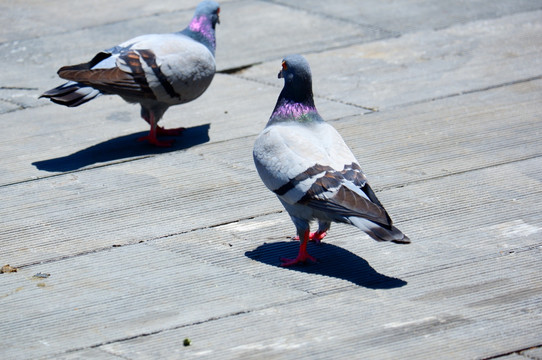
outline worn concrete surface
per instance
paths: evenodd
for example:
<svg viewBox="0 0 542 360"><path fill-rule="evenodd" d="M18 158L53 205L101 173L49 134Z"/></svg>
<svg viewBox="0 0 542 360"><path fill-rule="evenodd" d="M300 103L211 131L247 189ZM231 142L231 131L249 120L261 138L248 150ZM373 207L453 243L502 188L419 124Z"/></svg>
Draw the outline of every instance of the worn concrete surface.
<svg viewBox="0 0 542 360"><path fill-rule="evenodd" d="M0 274L0 354L3 359L121 359L238 358L494 359L542 359L542 284L539 267L542 256L542 121L542 1L337 1L223 1L218 29L217 74L206 94L194 102L169 109L162 122L166 127L185 126L189 129L171 149L157 149L135 141L148 127L139 117L139 108L105 95L78 108L65 108L37 98L42 92L61 83L55 72L62 65L89 60L95 52L142 33L177 31L186 25L196 4L191 1L44 2L25 0L0 4L0 42L0 122L3 136L0 142L0 264L18 267L17 273ZM321 114L340 131L357 156L372 185L397 224L414 241L408 246L376 243L355 228L334 224L323 245L308 247L319 263L287 269L278 267L279 257L295 255L298 244L289 240L295 229L278 201L261 183L252 164L252 141L266 124L283 82L276 77L283 56L293 52L305 55L312 66L316 104Z"/></svg>

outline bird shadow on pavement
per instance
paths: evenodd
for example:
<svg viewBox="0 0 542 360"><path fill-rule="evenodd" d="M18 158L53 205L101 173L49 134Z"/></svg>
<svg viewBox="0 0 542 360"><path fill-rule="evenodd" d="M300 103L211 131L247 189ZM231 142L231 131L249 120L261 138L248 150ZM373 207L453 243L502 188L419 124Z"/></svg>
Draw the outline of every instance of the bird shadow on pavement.
<svg viewBox="0 0 542 360"><path fill-rule="evenodd" d="M209 135L210 123L193 127L186 128L180 136L174 137L175 141L171 147L157 147L150 144L147 141L141 142L136 141L141 137L147 135L148 132L141 132L114 138L87 148L66 156L40 161L32 163L37 169L50 172L63 172L76 170L90 165L146 155L166 153L186 149L210 141ZM165 139L173 137L162 137Z"/></svg>
<svg viewBox="0 0 542 360"><path fill-rule="evenodd" d="M373 289L389 289L401 287L408 283L403 280L378 273L366 260L338 246L323 242L319 244L309 243L307 249L309 253L317 259L317 263L311 263L296 265L286 268L293 271L298 271L311 274L317 274L346 280L360 286ZM251 259L270 265L280 267L280 257L296 258L299 248L299 241L283 241L274 243L264 243L252 251L248 251L244 254Z"/></svg>

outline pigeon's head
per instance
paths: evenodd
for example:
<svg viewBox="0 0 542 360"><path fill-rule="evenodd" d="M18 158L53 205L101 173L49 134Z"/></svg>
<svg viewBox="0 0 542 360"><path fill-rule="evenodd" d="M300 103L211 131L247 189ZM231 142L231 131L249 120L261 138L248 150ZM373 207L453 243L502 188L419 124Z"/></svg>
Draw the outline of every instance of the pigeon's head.
<svg viewBox="0 0 542 360"><path fill-rule="evenodd" d="M286 82L304 82L306 81L311 82L312 77L310 67L307 61L303 56L299 55L289 55L283 59L282 64L282 68L278 75L278 78L284 78Z"/></svg>
<svg viewBox="0 0 542 360"><path fill-rule="evenodd" d="M312 87L312 77L309 65L305 58L299 55L291 55L284 58L282 62L282 68L278 75L278 78L284 78L284 86L278 98L277 103L270 119L270 123L281 121L291 121L291 120L304 122L316 120L321 121L316 109L313 98Z"/></svg>
<svg viewBox="0 0 542 360"><path fill-rule="evenodd" d="M202 1L197 7L194 15L189 25L181 33L194 39L195 40L200 42L208 48L212 53L214 55L216 47L215 28L216 24L219 23L219 15L220 9L219 4L213 1Z"/></svg>
<svg viewBox="0 0 542 360"><path fill-rule="evenodd" d="M219 17L220 9L219 4L213 1L204 1L199 3L196 9L194 17L204 17L210 20L210 21L214 30L217 23L220 23Z"/></svg>
<svg viewBox="0 0 542 360"><path fill-rule="evenodd" d="M285 97L298 102L304 102L310 100L312 104L312 77L310 67L306 59L299 55L289 55L282 60L282 68L278 74L278 78L284 78L285 83L282 95Z"/></svg>

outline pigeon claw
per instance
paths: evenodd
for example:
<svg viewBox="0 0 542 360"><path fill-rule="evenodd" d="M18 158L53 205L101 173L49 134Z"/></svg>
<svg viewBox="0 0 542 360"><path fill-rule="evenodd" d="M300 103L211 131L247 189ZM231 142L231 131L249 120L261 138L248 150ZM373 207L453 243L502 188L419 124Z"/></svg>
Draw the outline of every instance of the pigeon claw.
<svg viewBox="0 0 542 360"><path fill-rule="evenodd" d="M315 262L318 260L307 253L307 245L309 238L310 233L308 228L303 230L302 235L303 235L303 239L300 244L298 255L295 259L281 258L282 263L281 266L284 267L288 267L300 263L304 263L308 261ZM298 234L301 234L301 231L298 230Z"/></svg>
<svg viewBox="0 0 542 360"><path fill-rule="evenodd" d="M281 263L280 267L287 267L298 264L299 263L307 263L305 262L310 261L314 263L318 262L317 261L314 257L305 252L304 254L299 254L295 259L283 258L280 259L282 263Z"/></svg>
<svg viewBox="0 0 542 360"><path fill-rule="evenodd" d="M140 142L144 141L148 141L149 143L158 147L171 147L175 141L176 140L167 140L161 141L156 138L149 135L148 135L138 138L139 143Z"/></svg>

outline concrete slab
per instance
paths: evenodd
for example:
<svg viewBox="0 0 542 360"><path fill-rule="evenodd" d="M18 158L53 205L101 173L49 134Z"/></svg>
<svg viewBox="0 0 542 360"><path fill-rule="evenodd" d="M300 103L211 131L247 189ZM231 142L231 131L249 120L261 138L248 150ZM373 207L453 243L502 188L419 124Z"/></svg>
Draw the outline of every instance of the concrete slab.
<svg viewBox="0 0 542 360"><path fill-rule="evenodd" d="M481 170L417 184L377 193L398 225L414 242L407 246L377 243L354 227L334 223L323 246L309 245L309 252L319 260L319 264L287 270L279 268L281 257L292 257L298 252L298 243L289 239L295 234L295 229L287 214L281 212L278 200L266 202L274 213L154 240L149 245L180 253L236 271L314 294L334 292L347 287L390 288L405 286L409 277L468 264L477 268L485 260L540 248L539 239L542 228L538 225L542 219L537 213L539 194L530 194L530 189L537 184L531 180L539 160L529 160L518 164ZM496 192L488 189L495 189L503 173L509 173L512 169L518 173L518 181ZM465 195L460 198L449 195L450 187ZM248 263L239 259L242 255L254 261ZM476 201L464 202L463 199L473 198L476 193ZM489 213L487 208L496 208Z"/></svg>
<svg viewBox="0 0 542 360"><path fill-rule="evenodd" d="M230 69L280 57L293 51L316 51L323 46L336 47L357 42L360 38L368 41L385 36L381 32L369 27L353 24L345 24L340 21L262 1L244 1L224 2L221 12L221 23L217 29L217 66L219 70ZM160 12L151 16L134 16L132 11L119 3L119 7L129 11L132 17L125 20L119 10L113 10L111 14L117 14L118 20L102 23L92 27L84 26L84 21L76 28L52 32L42 36L4 42L0 42L0 60L10 66L11 72L2 75L0 86L39 88L41 92L55 86L58 81L56 72L61 66L89 61L97 52L139 35L151 33L174 32L184 28L193 14L193 9L168 12ZM48 24L33 24L34 31L41 31L42 26L47 28ZM255 14L266 14L264 21ZM95 11L90 17L101 18ZM257 41L265 37L266 41Z"/></svg>
<svg viewBox="0 0 542 360"><path fill-rule="evenodd" d="M542 9L542 1L522 0L518 1L510 0L487 1L479 0L464 2L449 2L443 3L438 0L419 0L406 3L398 1L387 1L371 0L360 2L355 0L351 0L329 3L306 0L287 1L283 0L273 0L273 2L295 7L360 24L368 24L393 33L402 34L421 30L440 29L457 24L461 24L482 19L493 19L516 13L533 11Z"/></svg>
<svg viewBox="0 0 542 360"><path fill-rule="evenodd" d="M105 0L98 0L91 3L80 3L64 0L57 1L53 3L45 3L33 0L23 0L11 3L0 5L0 21L5 24L10 23L11 26L7 26L0 28L0 43L5 42L26 40L32 38L37 38L55 34L60 34L84 28L92 28L117 23L121 23L140 18L153 19L162 14L175 13L182 18L187 16L186 12L193 12L198 1L186 0L165 0L167 1L141 3L121 0L111 3ZM229 0L222 0L222 4ZM184 20L188 22L189 18Z"/></svg>
<svg viewBox="0 0 542 360"><path fill-rule="evenodd" d="M226 317L268 306L274 301L283 302L308 297L305 293L285 288L280 291L274 285L214 266L199 263L186 256L150 248L144 244L137 244L25 268L2 280L2 328L10 331L0 338L0 347L5 358L31 359L91 347L117 340L128 339L143 333L150 334L168 329L181 328L194 323L202 323L212 319ZM48 274L48 278L36 278L35 273Z"/></svg>
<svg viewBox="0 0 542 360"><path fill-rule="evenodd" d="M13 24L0 30L0 57L5 69L0 75L0 120L4 135L0 141L0 266L9 263L19 271L0 275L0 355L5 359L48 358L312 358L502 358L536 356L542 345L539 272L541 219L540 74L540 2L498 0L447 4L434 1L367 3L345 1L340 3L237 0L223 2L216 59L222 72L202 99L167 112L164 126L189 126L188 134L172 151L158 151L133 140L147 129L136 107L106 96L79 109L66 109L35 98L59 82L54 72L61 65L87 60L94 52L141 33L174 31L189 21L195 2L146 4L141 1L69 5L63 0L53 7L24 0L0 14ZM308 245L320 262L311 266L282 269L277 258L295 254L298 244L289 240L294 228L276 198L259 181L251 160L252 141L267 120L282 84L276 77L281 58L290 51L305 54L313 66L316 100L322 115L338 128L359 158L371 182L396 224L414 240L409 246L376 243L352 226L334 225L323 246Z"/></svg>
<svg viewBox="0 0 542 360"><path fill-rule="evenodd" d="M335 119L329 113L328 105L316 99L316 104L321 113L342 135L357 157L375 189L389 188L463 172L538 157L542 150L538 140L539 114L540 96L542 81L536 80L455 97L378 112ZM245 169L253 170L253 161L250 155L250 138L240 138L228 143L210 143L205 146L189 150L209 159Z"/></svg>
<svg viewBox="0 0 542 360"><path fill-rule="evenodd" d="M183 126L190 129L182 136L178 137L175 146L169 149L158 149L145 143L136 142L138 138L148 132L148 124L139 117L140 106L126 103L117 96L103 96L78 108L62 107L40 99L38 107L29 108L22 111L0 114L0 119L5 122L4 137L1 141L6 159L0 165L0 183L5 184L72 171L149 156L173 152L207 143L220 143L224 141L258 134L267 122L279 92L278 88L218 73L211 86L205 94L194 102L172 107L166 113L160 124L166 128ZM363 109L319 98L323 108L322 114L331 119L363 113ZM237 100L232 101L232 92Z"/></svg>
<svg viewBox="0 0 542 360"><path fill-rule="evenodd" d="M168 354L163 348L175 349L171 356L212 358L218 356L225 359L244 358L317 358L356 357L361 353L367 358L429 358L434 355L434 348L442 349L439 357L448 359L481 357L490 355L507 348L539 340L535 332L541 330L540 324L532 324L532 315L527 312L522 313L521 309L535 309L538 296L534 289L527 293L530 286L519 278L515 278L513 268L522 272L531 267L536 256L525 254L521 263L506 257L497 262L489 261L480 264L487 270L482 273L478 271L472 272L460 266L463 276L459 277L447 270L412 279L406 287L376 290L361 288L309 298L302 303L293 302L268 309L262 309L232 318L227 318L123 342L107 344L102 347L112 353L132 359L142 359L150 356L168 358ZM441 298L437 301L423 300L424 294L437 283L452 287L463 282L466 277L469 283L482 287L490 281L495 281L494 286L488 286L483 296L488 302L483 306L473 301L480 293L456 292L448 298ZM528 324L532 331L510 334L490 324L504 324L512 318L519 323ZM180 339L188 337L192 340L192 346L184 348L179 345ZM507 309L499 318L495 318L495 308ZM418 296L405 299L405 292ZM259 331L264 326L265 332Z"/></svg>
<svg viewBox="0 0 542 360"><path fill-rule="evenodd" d="M31 181L0 188L5 204L2 214L7 236L26 240L7 244L3 251L4 262L21 265L71 255L117 244L124 244L181 233L281 210L281 206L260 182L253 167L251 153L254 135L202 145L190 150L157 155L141 153L136 157L121 158L122 151L109 156L118 166L101 168L102 163L91 164L94 170L56 176L40 181ZM385 204L396 220L410 218L405 214L435 213L433 206L446 204L450 199L440 192L424 198L423 190L407 192L404 185L419 183L425 189L427 180L445 178L455 173L463 173L532 158L536 160L542 150L538 145L537 126L538 96L542 82L536 81L488 91L481 100L479 93L403 108L399 111L377 113L360 118L345 118L334 122L358 156L375 190L400 188ZM519 178L518 170L514 170L515 175L509 189L495 183L483 188L470 191L461 207L469 207L470 198L479 199L487 189L496 189L487 196L502 195L504 187L509 197L517 200L521 192L520 184L529 189L538 184L539 178L535 173ZM50 173L80 170L84 162L108 152L105 146L103 151L91 150L89 155L74 155L72 164L66 161L42 160ZM515 104L522 104L523 116L517 117L513 109ZM367 135L385 132L383 124L392 135L378 138ZM247 117L248 134L263 124L253 125ZM85 224L96 222L101 224L99 229ZM225 132L229 123L222 121L221 130ZM405 131L409 134L406 139L398 135ZM208 177L210 170L221 176ZM232 207L238 208L234 213L224 210ZM241 200L236 193L237 189L244 194ZM393 199L406 195L404 202ZM452 182L448 188L461 186ZM12 174L6 166L5 176ZM497 179L507 177L504 171ZM192 189L191 184L198 184L197 189ZM84 247L72 245L83 242ZM469 109L463 103L473 104ZM58 131L60 136L69 132ZM132 138L130 144L138 145ZM463 182L472 181L468 176ZM240 202L246 205L238 209Z"/></svg>
<svg viewBox="0 0 542 360"><path fill-rule="evenodd" d="M313 84L315 93L335 100L368 108L382 109L466 93L542 76L542 38L533 34L542 32L542 10L508 16L500 19L488 21L484 20L450 27L443 30L411 33L396 38L359 44L344 48L307 55L313 75ZM276 62L256 66L243 72L243 76L263 81L276 77L277 67Z"/></svg>

